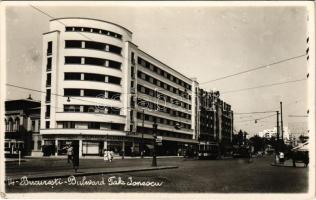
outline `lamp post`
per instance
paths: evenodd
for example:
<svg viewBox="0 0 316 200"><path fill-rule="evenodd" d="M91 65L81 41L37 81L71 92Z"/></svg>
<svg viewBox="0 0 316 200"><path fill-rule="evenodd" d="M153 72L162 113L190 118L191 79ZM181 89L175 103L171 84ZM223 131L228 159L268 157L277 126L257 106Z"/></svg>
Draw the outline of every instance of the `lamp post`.
<svg viewBox="0 0 316 200"><path fill-rule="evenodd" d="M156 146L157 130L157 126L158 126L155 119L153 126L153 140L154 138L153 143L153 153L152 166L155 167L157 166L156 151Z"/></svg>
<svg viewBox="0 0 316 200"><path fill-rule="evenodd" d="M145 157L144 156L144 120L145 118L144 113L144 109L142 109L142 131L141 135L142 133L141 142L141 158Z"/></svg>

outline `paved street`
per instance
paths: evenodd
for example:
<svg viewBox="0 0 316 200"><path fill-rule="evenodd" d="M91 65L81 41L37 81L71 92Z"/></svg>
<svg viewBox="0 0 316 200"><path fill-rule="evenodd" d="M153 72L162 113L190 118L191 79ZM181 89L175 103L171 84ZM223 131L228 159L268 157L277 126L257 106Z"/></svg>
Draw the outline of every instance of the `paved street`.
<svg viewBox="0 0 316 200"><path fill-rule="evenodd" d="M289 167L281 167L271 166L272 157L256 158L249 164L247 160L241 159L209 160L188 160L181 158L166 158L158 159L158 165L179 166L175 169L169 169L150 171L132 172L96 175L84 177L76 177L77 184L70 184L33 186L29 185L26 186L12 185L6 187L7 192L54 192L58 191L63 192L219 192L217 193L241 192L306 192L307 186L308 168L304 168L299 166L297 168ZM66 159L32 159L22 163L19 168L16 163L7 163L7 176L19 175L19 176L56 171L71 170L71 165L66 163ZM103 160L99 159L82 159L80 163L81 167L80 171L83 172L89 169L110 168L146 166L150 166L152 159L135 159L115 160L111 163L104 164ZM103 180L107 184L99 185L79 185L83 179L90 182ZM140 182L153 183L158 185L150 186L138 185ZM60 182L66 181L70 179L64 178ZM127 185L129 182L134 184ZM112 181L109 181L110 176Z"/></svg>

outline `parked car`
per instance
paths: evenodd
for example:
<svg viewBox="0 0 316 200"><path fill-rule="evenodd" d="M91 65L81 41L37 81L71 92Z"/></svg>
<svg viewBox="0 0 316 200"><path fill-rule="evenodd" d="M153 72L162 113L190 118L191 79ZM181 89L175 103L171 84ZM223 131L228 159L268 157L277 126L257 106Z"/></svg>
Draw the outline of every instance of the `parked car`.
<svg viewBox="0 0 316 200"><path fill-rule="evenodd" d="M309 163L309 151L306 149L295 149L291 151L291 156L293 164L293 167L296 167L296 163L299 162L304 163L304 166L307 167Z"/></svg>

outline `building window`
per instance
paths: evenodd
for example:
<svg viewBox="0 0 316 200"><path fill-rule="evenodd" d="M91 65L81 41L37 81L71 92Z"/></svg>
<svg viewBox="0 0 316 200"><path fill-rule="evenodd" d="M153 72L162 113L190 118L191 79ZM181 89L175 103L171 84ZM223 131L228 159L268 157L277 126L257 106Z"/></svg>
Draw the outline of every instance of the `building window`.
<svg viewBox="0 0 316 200"><path fill-rule="evenodd" d="M65 59L65 64L81 64L81 57L73 56L66 56Z"/></svg>
<svg viewBox="0 0 316 200"><path fill-rule="evenodd" d="M67 129L70 128L75 128L75 122L69 121L65 121L67 122L63 122L63 128Z"/></svg>
<svg viewBox="0 0 316 200"><path fill-rule="evenodd" d="M100 123L98 122L88 122L88 129L100 129Z"/></svg>
<svg viewBox="0 0 316 200"><path fill-rule="evenodd" d="M80 96L80 89L64 89L64 96Z"/></svg>
<svg viewBox="0 0 316 200"><path fill-rule="evenodd" d="M11 132L13 131L13 119L11 118L9 118L8 123L8 131Z"/></svg>
<svg viewBox="0 0 316 200"><path fill-rule="evenodd" d="M122 124L118 124L112 123L111 125L111 129L114 130L119 130L123 131L124 129L124 125Z"/></svg>
<svg viewBox="0 0 316 200"><path fill-rule="evenodd" d="M103 95L103 96L105 95L105 91L101 90L86 89L84 91L84 96L91 97L95 97Z"/></svg>
<svg viewBox="0 0 316 200"><path fill-rule="evenodd" d="M114 100L120 100L120 93L116 92L109 91L108 94L108 98Z"/></svg>
<svg viewBox="0 0 316 200"><path fill-rule="evenodd" d="M46 86L49 87L51 86L51 73L47 73Z"/></svg>
<svg viewBox="0 0 316 200"><path fill-rule="evenodd" d="M45 126L46 129L49 129L50 127L50 121L46 121Z"/></svg>
<svg viewBox="0 0 316 200"><path fill-rule="evenodd" d="M106 51L106 47L107 45L103 43L88 41L86 41L85 44L85 48L89 49L93 49L98 50Z"/></svg>
<svg viewBox="0 0 316 200"><path fill-rule="evenodd" d="M31 125L31 131L34 132L35 132L35 120L32 120Z"/></svg>
<svg viewBox="0 0 316 200"><path fill-rule="evenodd" d="M78 40L66 40L65 43L65 48L81 48L82 46L82 42Z"/></svg>
<svg viewBox="0 0 316 200"><path fill-rule="evenodd" d="M64 105L64 112L80 112L80 105Z"/></svg>
<svg viewBox="0 0 316 200"><path fill-rule="evenodd" d="M84 80L91 81L105 82L105 75L95 74L85 73L84 76Z"/></svg>
<svg viewBox="0 0 316 200"><path fill-rule="evenodd" d="M18 118L16 118L15 123L15 127L16 131L20 131L20 119Z"/></svg>
<svg viewBox="0 0 316 200"><path fill-rule="evenodd" d="M37 141L37 147L38 149L36 150L41 150L41 141L39 141L41 140Z"/></svg>
<svg viewBox="0 0 316 200"><path fill-rule="evenodd" d="M8 123L8 122L5 118L5 131L7 132L9 128Z"/></svg>
<svg viewBox="0 0 316 200"><path fill-rule="evenodd" d="M118 108L113 107L109 107L108 112L108 114L119 115L120 115L120 109Z"/></svg>
<svg viewBox="0 0 316 200"><path fill-rule="evenodd" d="M81 73L65 73L64 76L65 80L81 80Z"/></svg>
<svg viewBox="0 0 316 200"><path fill-rule="evenodd" d="M109 76L108 78L108 82L114 84L120 85L121 83L121 78L116 77L112 76Z"/></svg>
<svg viewBox="0 0 316 200"><path fill-rule="evenodd" d="M46 92L46 102L50 102L51 100L51 89L47 89Z"/></svg>
<svg viewBox="0 0 316 200"><path fill-rule="evenodd" d="M48 58L47 59L47 71L51 71L52 67L52 58L50 57Z"/></svg>
<svg viewBox="0 0 316 200"><path fill-rule="evenodd" d="M52 41L50 41L48 42L47 51L47 55L52 55Z"/></svg>
<svg viewBox="0 0 316 200"><path fill-rule="evenodd" d="M50 105L46 105L46 110L45 117L48 118L50 117Z"/></svg>

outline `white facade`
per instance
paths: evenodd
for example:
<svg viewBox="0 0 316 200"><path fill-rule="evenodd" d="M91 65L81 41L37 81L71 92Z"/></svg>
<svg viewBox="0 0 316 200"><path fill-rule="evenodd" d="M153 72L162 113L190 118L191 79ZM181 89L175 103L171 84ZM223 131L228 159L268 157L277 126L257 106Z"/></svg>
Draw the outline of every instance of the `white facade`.
<svg viewBox="0 0 316 200"><path fill-rule="evenodd" d="M259 132L259 136L262 137L269 138L273 137L277 137L277 128L275 127L272 129L266 129L261 132ZM283 127L283 137L285 140L289 140L290 136L290 129L289 131L288 127ZM280 139L281 137L281 131L280 133Z"/></svg>
<svg viewBox="0 0 316 200"><path fill-rule="evenodd" d="M198 86L197 82L179 73L153 57L142 51L132 42L132 33L125 28L112 23L99 20L82 18L61 18L50 21L50 31L43 34L43 52L42 91L47 91L42 95L41 124L41 132L44 145L55 145L59 149L73 140L79 140L81 154L89 153L98 154L106 148L121 149L125 154L127 145L132 152L139 151L140 139L141 135L139 130L143 128L141 132L145 134L145 138L150 138L153 119L157 120L159 133L166 141L188 143L194 144L198 131L198 123L195 106L196 102L195 90ZM165 107L164 111L153 110L137 104L137 100L144 97L147 103L154 103L161 107ZM172 100L178 99L180 106L168 101L162 101L152 97L153 90ZM139 61L151 63L148 68ZM157 85L159 79L160 86ZM95 149L99 149L98 153ZM57 150L54 154L58 154Z"/></svg>

